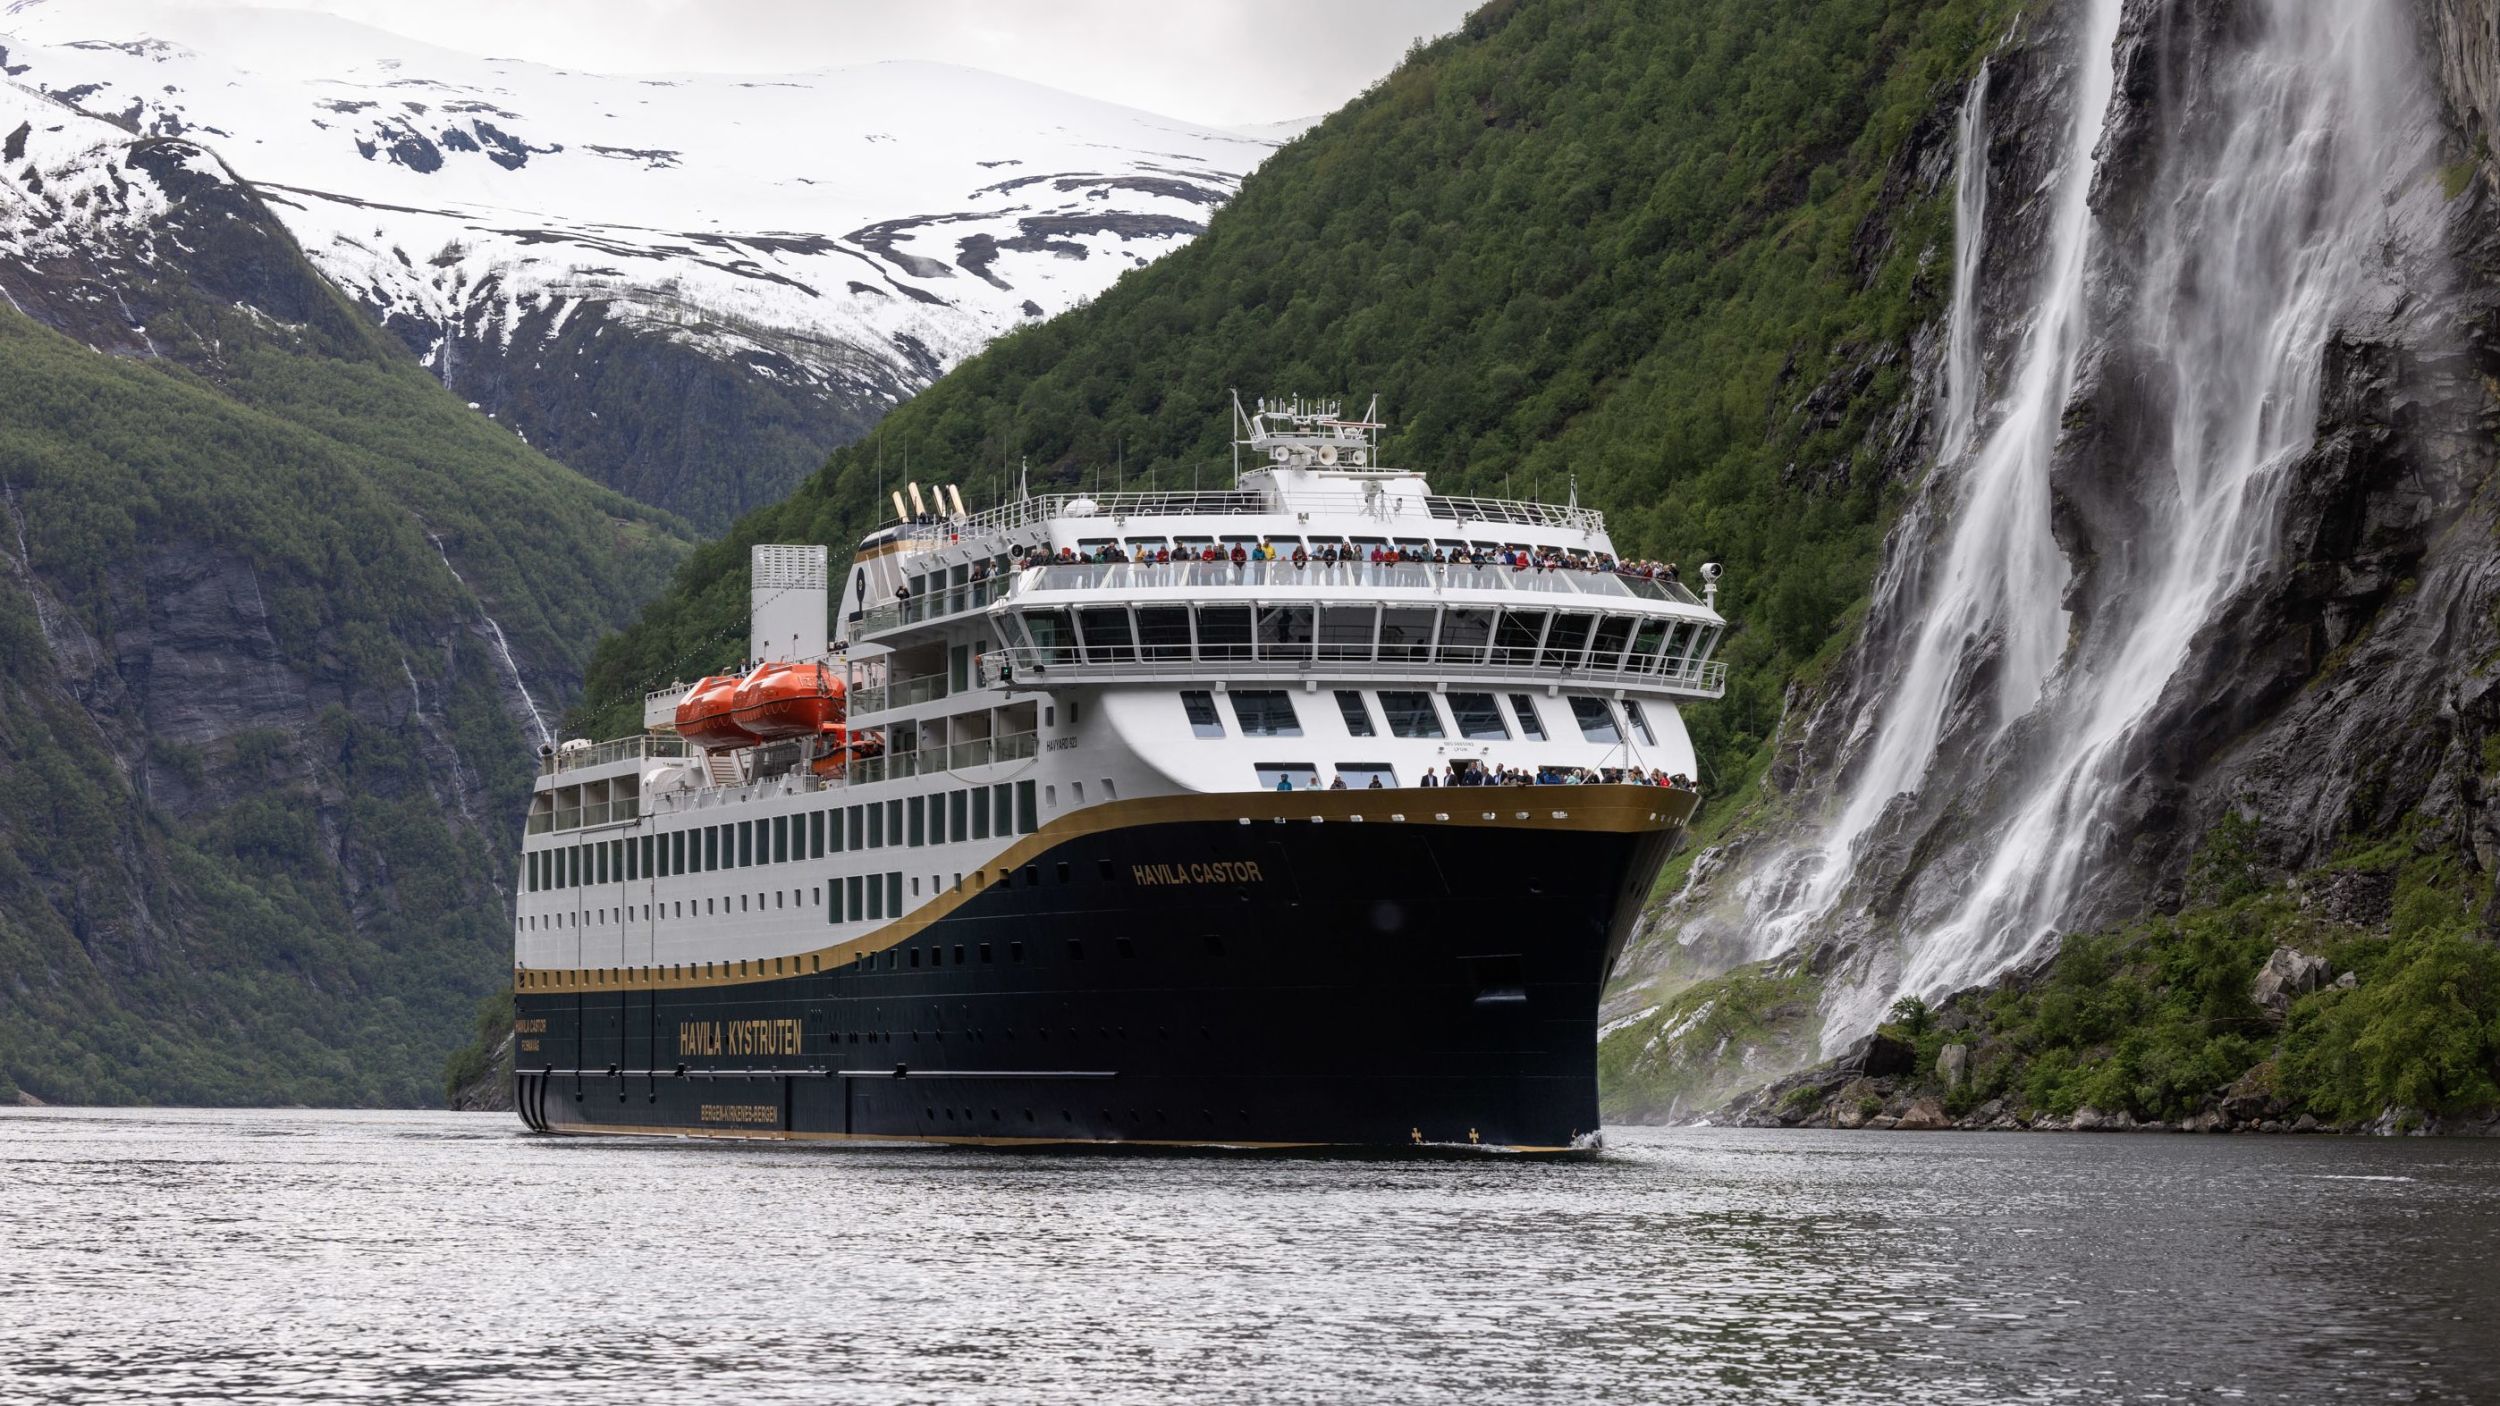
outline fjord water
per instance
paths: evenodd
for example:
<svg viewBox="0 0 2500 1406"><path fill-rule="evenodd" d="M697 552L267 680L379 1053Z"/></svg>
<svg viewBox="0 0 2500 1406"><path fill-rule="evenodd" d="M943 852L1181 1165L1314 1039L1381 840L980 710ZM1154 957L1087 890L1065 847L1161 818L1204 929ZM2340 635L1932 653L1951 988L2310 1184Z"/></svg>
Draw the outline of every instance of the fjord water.
<svg viewBox="0 0 2500 1406"><path fill-rule="evenodd" d="M1024 1155L924 1149L805 1149L531 1137L495 1115L44 1110L0 1113L0 1401L370 1401L1792 1401L2499 1400L2500 1145L2492 1142L1614 1129L1606 1154L1589 1162Z"/></svg>
<svg viewBox="0 0 2500 1406"><path fill-rule="evenodd" d="M2073 919L2109 843L2103 812L2130 789L2124 757L2204 631L2272 558L2282 493L2314 436L2322 362L2339 323L2387 302L2407 205L2436 201L2428 171L2439 133L2409 10L2400 0L2250 0L2219 30L2210 59L2119 95L2120 0L2073 0L2072 51L2064 65L2071 121L2048 189L1991 193L1985 73L1963 109L1953 284L1935 470L1891 539L1865 634L1905 645L1867 652L1842 782L1825 823L1747 885L1760 957L1851 921L1862 841L1920 791L1986 796L1988 820L1952 862L1967 869L1951 900L1905 915L1894 958L1832 1003L1826 1043L1853 1039L1897 992L1939 996L2004 971ZM2131 378L2135 397L2101 433L2128 449L2079 472L2112 479L2096 491L2129 500L2124 540L2095 542L2094 576L2078 584L2051 528L2052 488L2092 377ZM1998 206L2048 211L2029 298L2008 298L2007 326L1989 328L1981 298ZM2111 192L2105 163L2131 140L2158 150L2146 188ZM2146 5L2143 28L2162 30L2167 10ZM2020 722L2023 745L1994 745Z"/></svg>

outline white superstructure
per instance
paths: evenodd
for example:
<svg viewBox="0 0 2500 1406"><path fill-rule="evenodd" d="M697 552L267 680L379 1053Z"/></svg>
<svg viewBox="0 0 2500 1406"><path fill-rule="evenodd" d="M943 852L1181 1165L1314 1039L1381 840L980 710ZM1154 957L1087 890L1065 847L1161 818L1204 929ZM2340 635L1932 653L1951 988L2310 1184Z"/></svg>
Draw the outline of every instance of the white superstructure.
<svg viewBox="0 0 2500 1406"><path fill-rule="evenodd" d="M1587 508L1439 495L1421 474L1378 466L1374 424L1322 403L1236 410L1251 467L1227 491L1035 495L970 514L942 494L926 514L887 525L861 542L830 623L808 635L807 617L821 618L822 548L757 546L752 648L770 659L834 659L848 682L848 740L882 748L838 752L834 735L704 753L667 730L685 686L651 694L646 736L597 745L568 743L550 758L533 800L515 958L523 972L613 970L626 980L846 959L845 940L956 902L986 884L1019 881L994 863L1022 837L1070 817L1154 798L1337 788L1379 794L1381 819L1556 806L1568 793L1548 788L1427 787L1470 772L1664 781L1696 771L1679 704L1723 692L1723 666L1711 660L1725 621L1679 583L1617 571L1601 514Z"/></svg>

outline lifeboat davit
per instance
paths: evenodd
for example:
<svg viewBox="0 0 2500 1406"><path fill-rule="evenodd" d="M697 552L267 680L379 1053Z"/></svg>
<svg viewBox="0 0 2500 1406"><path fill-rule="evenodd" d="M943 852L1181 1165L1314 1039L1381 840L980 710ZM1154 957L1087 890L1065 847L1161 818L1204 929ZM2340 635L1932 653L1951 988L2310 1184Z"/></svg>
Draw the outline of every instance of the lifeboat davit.
<svg viewBox="0 0 2500 1406"><path fill-rule="evenodd" d="M870 757L883 753L884 739L882 732L852 732L841 724L829 723L821 732L827 749L811 763L811 769L816 775L829 777L841 774L852 761Z"/></svg>
<svg viewBox="0 0 2500 1406"><path fill-rule="evenodd" d="M732 705L735 726L757 739L769 740L818 735L845 718L844 683L821 663L767 662L759 665L737 685Z"/></svg>
<svg viewBox="0 0 2500 1406"><path fill-rule="evenodd" d="M740 725L733 716L734 697L742 681L738 675L708 676L698 681L676 707L675 728L687 741L707 751L728 751L754 746L760 738Z"/></svg>

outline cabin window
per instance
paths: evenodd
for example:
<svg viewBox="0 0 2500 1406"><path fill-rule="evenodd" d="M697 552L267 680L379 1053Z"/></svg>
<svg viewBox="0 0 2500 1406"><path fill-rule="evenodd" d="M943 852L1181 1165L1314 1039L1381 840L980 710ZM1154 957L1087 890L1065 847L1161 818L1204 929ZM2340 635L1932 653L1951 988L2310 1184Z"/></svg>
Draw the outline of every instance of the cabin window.
<svg viewBox="0 0 2500 1406"><path fill-rule="evenodd" d="M902 911L901 873L897 871L887 875L887 892L889 915L900 918Z"/></svg>
<svg viewBox="0 0 2500 1406"><path fill-rule="evenodd" d="M790 860L790 816L777 816L772 819L772 862L785 863Z"/></svg>
<svg viewBox="0 0 2500 1406"><path fill-rule="evenodd" d="M1243 735L1249 737L1300 737L1302 730L1289 693L1281 690L1234 690L1228 696Z"/></svg>
<svg viewBox="0 0 2500 1406"><path fill-rule="evenodd" d="M914 796L907 800L907 847L921 847L924 843L924 797Z"/></svg>
<svg viewBox="0 0 2500 1406"><path fill-rule="evenodd" d="M1029 779L1015 783L1015 807L1018 833L1031 833L1038 828L1037 811L1035 799L1037 784Z"/></svg>
<svg viewBox="0 0 2500 1406"><path fill-rule="evenodd" d="M885 895L885 886L879 882L874 882L874 875L869 886L867 914L870 920L880 920L886 916Z"/></svg>
<svg viewBox="0 0 2500 1406"><path fill-rule="evenodd" d="M1528 740L1543 741L1548 737L1533 699L1528 694L1511 694L1509 700L1518 720L1522 737Z"/></svg>
<svg viewBox="0 0 2500 1406"><path fill-rule="evenodd" d="M827 856L827 817L825 811L813 812L809 818L809 842L810 858L821 860Z"/></svg>
<svg viewBox="0 0 2500 1406"><path fill-rule="evenodd" d="M1338 776L1349 790L1394 789L1398 784L1393 768L1386 764L1364 763L1339 763L1336 769Z"/></svg>
<svg viewBox="0 0 2500 1406"><path fill-rule="evenodd" d="M847 902L845 908L848 920L855 921L860 920L863 914L863 892L864 876L852 875L846 879L846 892Z"/></svg>
<svg viewBox="0 0 2500 1406"><path fill-rule="evenodd" d="M1356 690L1337 690L1334 696L1349 735L1360 738L1377 735L1361 691Z"/></svg>
<svg viewBox="0 0 2500 1406"><path fill-rule="evenodd" d="M1472 740L1509 740L1509 733L1493 695L1482 693L1451 693L1447 698L1453 721L1461 738Z"/></svg>
<svg viewBox="0 0 2500 1406"><path fill-rule="evenodd" d="M1294 791L1309 791L1321 789L1316 768L1310 764L1295 762L1255 764L1254 770L1259 789L1269 791L1287 789L1287 782Z"/></svg>
<svg viewBox="0 0 2500 1406"><path fill-rule="evenodd" d="M903 841L903 814L902 801L898 799L886 802L886 832L892 845L900 846Z"/></svg>
<svg viewBox="0 0 2500 1406"><path fill-rule="evenodd" d="M999 783L992 788L993 813L992 828L994 837L1003 838L1015 833L1013 797L1008 783Z"/></svg>
<svg viewBox="0 0 2500 1406"><path fill-rule="evenodd" d="M988 793L980 788L968 793L971 829L971 838L976 841L987 840L991 834L991 809Z"/></svg>
<svg viewBox="0 0 2500 1406"><path fill-rule="evenodd" d="M1212 701L1212 692L1191 690L1181 692L1180 699L1194 736L1200 738L1223 738L1225 732Z"/></svg>
<svg viewBox="0 0 2500 1406"><path fill-rule="evenodd" d="M1626 699L1622 701L1623 711L1643 745L1654 747L1658 744L1641 704L1636 700Z"/></svg>
<svg viewBox="0 0 2500 1406"><path fill-rule="evenodd" d="M947 819L947 838L949 842L960 843L968 838L968 793L960 790L951 793L946 797Z"/></svg>
<svg viewBox="0 0 2500 1406"><path fill-rule="evenodd" d="M656 877L653 872L653 863L656 836L646 835L639 838L638 873L629 874L629 878L647 879Z"/></svg>
<svg viewBox="0 0 2500 1406"><path fill-rule="evenodd" d="M866 807L867 831L867 847L871 849L882 848L885 842L884 823L884 808L882 804L872 804Z"/></svg>
<svg viewBox="0 0 2500 1406"><path fill-rule="evenodd" d="M1585 740L1593 743L1616 744L1622 741L1621 733L1612 711L1604 699L1583 695L1573 695L1568 701Z"/></svg>
<svg viewBox="0 0 2500 1406"><path fill-rule="evenodd" d="M1415 739L1439 739L1445 735L1429 693L1419 692L1384 691L1378 694L1384 716L1394 737Z"/></svg>
<svg viewBox="0 0 2500 1406"><path fill-rule="evenodd" d="M755 832L756 822L750 821L737 822L738 867L751 867L755 861Z"/></svg>

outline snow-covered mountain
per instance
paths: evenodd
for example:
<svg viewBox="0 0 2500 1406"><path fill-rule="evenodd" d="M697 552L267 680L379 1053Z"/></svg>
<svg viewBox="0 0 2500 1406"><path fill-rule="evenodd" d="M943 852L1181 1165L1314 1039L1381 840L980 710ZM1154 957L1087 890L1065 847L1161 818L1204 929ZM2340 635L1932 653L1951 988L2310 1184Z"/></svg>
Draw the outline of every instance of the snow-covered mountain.
<svg viewBox="0 0 2500 1406"><path fill-rule="evenodd" d="M143 134L178 135L209 146L276 208L313 262L400 337L444 382L542 448L627 492L712 522L782 491L887 408L1018 322L1063 310L1195 235L1274 142L1163 118L967 68L897 62L777 77L607 76L447 51L324 15L267 8L198 9L132 0L20 0L0 13L0 65L9 77Z"/></svg>

